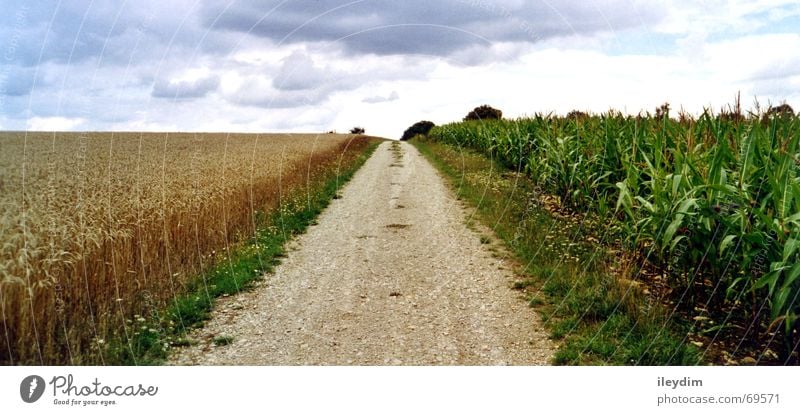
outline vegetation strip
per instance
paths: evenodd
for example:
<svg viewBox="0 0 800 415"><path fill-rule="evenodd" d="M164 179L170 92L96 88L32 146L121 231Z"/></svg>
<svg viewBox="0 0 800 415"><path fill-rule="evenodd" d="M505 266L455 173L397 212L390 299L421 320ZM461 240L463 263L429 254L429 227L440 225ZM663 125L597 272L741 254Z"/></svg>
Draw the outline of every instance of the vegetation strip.
<svg viewBox="0 0 800 415"><path fill-rule="evenodd" d="M520 279L514 286L526 294L529 302L539 310L554 339L563 340L554 358L555 364L643 364L650 365L679 364L690 365L699 363L699 353L693 345L682 342L683 336L676 334L686 330L664 316L663 308L633 287L617 280L610 270L614 265L613 258L592 242L591 227L577 218L549 212L540 199L546 199L529 179L474 151L417 138L411 142L452 182L459 197L476 208L477 218L495 232L513 252L521 264Z"/></svg>
<svg viewBox="0 0 800 415"><path fill-rule="evenodd" d="M280 208L261 219L255 236L217 261L215 265L190 283L184 294L176 297L169 308L146 317L137 316L136 321L129 321L135 330L129 337L120 332L105 349L105 360L107 364L136 365L150 365L162 363L167 356L170 348L189 344L184 335L192 328L202 326L212 310L214 299L221 296L234 295L249 288L277 265L285 254L284 246L292 237L305 231L315 219L370 156L379 144L378 139L367 142L353 144L354 149L349 149L344 152L337 163L328 163L323 178L314 180L305 188L298 188L284 198L289 202L282 203ZM214 340L215 344L229 344L233 339L221 338Z"/></svg>
<svg viewBox="0 0 800 415"><path fill-rule="evenodd" d="M800 120L787 105L762 110L757 107L745 116L738 103L718 115L708 111L696 118L682 112L672 119L667 104L657 108L654 115L625 116L614 111L596 116L573 111L566 118L540 114L527 119L476 121L450 124L433 128L427 136L437 141L476 150L525 175L541 191L552 196L552 205L562 212L603 220L600 239L628 257L627 261L635 264L623 278L643 285L668 308L669 314L692 322L683 341L700 347L705 359L724 364L797 364L800 344L800 158Z"/></svg>

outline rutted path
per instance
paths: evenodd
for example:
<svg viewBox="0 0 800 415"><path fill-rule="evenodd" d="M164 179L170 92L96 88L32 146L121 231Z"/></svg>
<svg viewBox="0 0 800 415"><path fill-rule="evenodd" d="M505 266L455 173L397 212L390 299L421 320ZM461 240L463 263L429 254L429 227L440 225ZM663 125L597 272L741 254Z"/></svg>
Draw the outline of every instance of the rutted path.
<svg viewBox="0 0 800 415"><path fill-rule="evenodd" d="M211 321L191 336L198 344L174 351L170 364L278 365L345 365L490 365L505 364L524 365L547 364L554 350L536 314L511 287L512 273L503 261L495 258L476 233L465 227L466 212L434 169L411 145L383 143L320 217L318 223L294 241L287 257L255 290L219 300ZM216 346L213 340L223 335L234 338L230 345Z"/></svg>

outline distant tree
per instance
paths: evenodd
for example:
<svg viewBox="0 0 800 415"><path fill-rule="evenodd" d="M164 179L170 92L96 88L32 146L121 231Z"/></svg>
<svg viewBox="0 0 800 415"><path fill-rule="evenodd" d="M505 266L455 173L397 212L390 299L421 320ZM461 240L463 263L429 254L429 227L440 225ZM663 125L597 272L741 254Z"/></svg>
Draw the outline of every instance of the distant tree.
<svg viewBox="0 0 800 415"><path fill-rule="evenodd" d="M464 117L463 121L476 120L502 119L502 111L498 109L493 108L488 105L482 105L475 108Z"/></svg>
<svg viewBox="0 0 800 415"><path fill-rule="evenodd" d="M746 121L746 117L742 113L738 112L733 112L725 110L722 110L717 117L719 120L736 123L741 123Z"/></svg>
<svg viewBox="0 0 800 415"><path fill-rule="evenodd" d="M666 102L655 109L655 118L660 120L664 118L669 116L670 106L671 105L667 102Z"/></svg>
<svg viewBox="0 0 800 415"><path fill-rule="evenodd" d="M363 134L365 133L365 129L361 127L353 127L350 131L351 134Z"/></svg>
<svg viewBox="0 0 800 415"><path fill-rule="evenodd" d="M582 120L587 118L590 116L585 112L577 110L571 110L566 116L567 119L580 120Z"/></svg>
<svg viewBox="0 0 800 415"><path fill-rule="evenodd" d="M419 121L407 129L406 129L401 138L402 141L406 141L418 135L425 135L436 125L432 122L428 121Z"/></svg>
<svg viewBox="0 0 800 415"><path fill-rule="evenodd" d="M772 107L768 109L767 113L770 115L790 116L794 116L794 110L788 104L784 103L775 107Z"/></svg>

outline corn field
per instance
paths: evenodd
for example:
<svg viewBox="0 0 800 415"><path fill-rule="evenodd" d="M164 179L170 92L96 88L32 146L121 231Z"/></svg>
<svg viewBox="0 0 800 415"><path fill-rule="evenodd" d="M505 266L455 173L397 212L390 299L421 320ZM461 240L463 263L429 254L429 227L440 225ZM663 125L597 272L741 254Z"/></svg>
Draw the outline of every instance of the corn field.
<svg viewBox="0 0 800 415"><path fill-rule="evenodd" d="M252 235L258 214L278 207L286 191L301 187L320 174L319 166L336 164L353 135L293 135L150 133L0 133L0 314L0 364L84 364L103 363L99 347L110 335L125 330L125 320L155 313L221 253Z"/></svg>
<svg viewBox="0 0 800 415"><path fill-rule="evenodd" d="M664 270L679 308L725 314L720 328L737 326L742 335L762 344L771 343L789 355L798 348L798 315L800 311L800 152L800 118L787 114L752 114L747 118L736 112L714 115L708 112L697 118L682 115L678 121L664 113L653 116L625 116L613 111L603 115L570 117L538 115L527 119L463 122L436 127L427 135L429 139L481 152L526 175L545 193L556 196L564 208L599 218L614 241L650 264Z"/></svg>

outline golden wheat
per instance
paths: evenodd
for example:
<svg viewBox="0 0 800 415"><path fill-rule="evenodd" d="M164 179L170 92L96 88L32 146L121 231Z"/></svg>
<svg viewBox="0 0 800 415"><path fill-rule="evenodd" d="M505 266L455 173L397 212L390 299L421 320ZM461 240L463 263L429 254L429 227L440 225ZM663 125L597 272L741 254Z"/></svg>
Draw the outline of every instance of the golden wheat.
<svg viewBox="0 0 800 415"><path fill-rule="evenodd" d="M256 213L277 207L282 193L307 182L314 166L334 160L343 151L351 135L337 135L145 133L21 133L0 133L0 317L3 323L0 329L0 363L84 363L101 362L86 349L103 339L133 315L154 311L179 292L190 277L198 274L218 252L252 234Z"/></svg>

